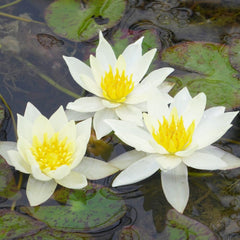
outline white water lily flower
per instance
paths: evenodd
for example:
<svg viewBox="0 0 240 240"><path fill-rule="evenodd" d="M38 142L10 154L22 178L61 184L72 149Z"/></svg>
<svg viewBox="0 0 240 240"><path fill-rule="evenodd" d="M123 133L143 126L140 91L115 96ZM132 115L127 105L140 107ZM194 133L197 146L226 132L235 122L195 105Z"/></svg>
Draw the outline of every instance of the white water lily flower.
<svg viewBox="0 0 240 240"><path fill-rule="evenodd" d="M238 112L228 112L224 113L225 107L212 107L205 111L206 100L206 96L203 92L192 98L185 87L174 97L173 101L169 106L167 102L164 103L164 99L157 101L150 100L148 107L148 114L144 114L145 127L139 127L129 122L116 120L106 120L120 139L137 150L145 152L146 156L134 157L135 153L131 151L128 157L128 152L109 162L120 169L127 168L117 176L113 182L112 186L120 186L137 182L142 180L150 176L160 169L161 173L162 185L164 193L169 203L179 212L183 212L188 201L189 196L188 175L187 166L198 169L205 170L214 170L218 169L225 170L240 167L240 159L216 147L210 145L220 138L231 126L232 121Z"/></svg>
<svg viewBox="0 0 240 240"><path fill-rule="evenodd" d="M102 161L84 157L89 139L91 130L91 118L77 124L73 121L68 121L62 106L48 119L41 114L31 103L27 103L24 116L18 115L18 123L17 127L18 139L17 143L11 142L0 142L0 153L6 160L9 164L15 167L15 169L30 175L27 184L26 193L31 206L35 206L40 204L47 200L52 194L58 184L68 188L81 189L87 185L87 179L97 179L105 177L117 171L116 168Z"/></svg>
<svg viewBox="0 0 240 240"><path fill-rule="evenodd" d="M69 112L69 117L71 114L71 119L78 120L85 119L86 116L94 116L93 121L93 125L98 139L106 135L111 132L111 128L103 121L106 119L120 119L134 122L139 125L143 125L142 118L142 112L144 109L144 102L146 106L146 100L156 92L165 96L168 100L172 98L166 93L171 89L165 85L161 88L161 84L165 79L174 69L166 67L153 71L143 79L155 54L156 49L153 49L142 55L142 46L143 37L138 40L134 43L129 45L117 59L112 48L100 31L99 36L99 44L96 50L96 57L90 55L90 67L81 61L73 57L62 56L67 64L73 79L83 88L95 96L83 97L67 104L67 109L75 112Z"/></svg>

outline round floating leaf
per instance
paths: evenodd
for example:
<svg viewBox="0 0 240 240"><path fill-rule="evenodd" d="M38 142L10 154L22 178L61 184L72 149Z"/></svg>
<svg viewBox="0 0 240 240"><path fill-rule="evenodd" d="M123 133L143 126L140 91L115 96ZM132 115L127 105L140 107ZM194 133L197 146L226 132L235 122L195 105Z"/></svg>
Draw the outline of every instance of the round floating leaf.
<svg viewBox="0 0 240 240"><path fill-rule="evenodd" d="M87 1L65 0L57 0L48 6L45 16L46 21L49 27L57 34L63 37L73 41L84 41L89 39L97 35L100 30L104 30L113 26L120 20L124 12L125 8L125 0L91 0Z"/></svg>
<svg viewBox="0 0 240 240"><path fill-rule="evenodd" d="M12 211L5 209L1 209L0 212L0 239L5 239L3 240L19 238L26 236L31 235L37 232L44 227L45 227L45 224L37 221L27 216L18 213L14 211Z"/></svg>
<svg viewBox="0 0 240 240"><path fill-rule="evenodd" d="M75 190L70 192L68 201L66 205L50 206L28 207L22 207L21 210L42 221L48 224L51 228L67 232L79 232L96 231L110 226L121 219L121 218L126 212L126 207L123 200L118 197L112 192L106 188L93 188L92 186L88 186L86 189L80 190ZM60 199L63 201L65 199Z"/></svg>
<svg viewBox="0 0 240 240"><path fill-rule="evenodd" d="M206 226L197 221L190 218L179 213L176 210L170 209L167 215L167 226L165 230L166 232L167 230L168 239L175 240L195 239L204 240L216 240L216 238L209 228Z"/></svg>
<svg viewBox="0 0 240 240"><path fill-rule="evenodd" d="M240 82L238 78L238 72L230 65L228 54L229 49L228 46L213 43L199 42L185 42L166 49L162 53L162 60L187 71L191 73L176 76L170 79L176 83L172 93L174 94L184 87L187 86L191 93L195 95L200 92L205 92L208 98L207 106L209 107L219 105L223 105L229 109L235 108L240 106Z"/></svg>

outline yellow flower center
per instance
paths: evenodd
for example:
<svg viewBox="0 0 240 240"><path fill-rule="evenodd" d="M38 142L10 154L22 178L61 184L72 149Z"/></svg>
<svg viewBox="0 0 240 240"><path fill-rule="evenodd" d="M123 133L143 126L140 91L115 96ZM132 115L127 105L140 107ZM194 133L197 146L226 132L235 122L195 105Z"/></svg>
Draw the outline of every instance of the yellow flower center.
<svg viewBox="0 0 240 240"><path fill-rule="evenodd" d="M110 68L109 72L105 72L105 74L103 78L102 76L101 83L101 87L103 91L103 96L110 101L115 102L121 103L125 101L126 100L126 96L134 89L134 83L132 80L132 73L129 78L126 74L124 70L123 70L120 75L118 68L117 67L116 72L114 75L111 66L108 67Z"/></svg>
<svg viewBox="0 0 240 240"><path fill-rule="evenodd" d="M41 170L44 171L55 170L59 167L63 165L69 165L71 164L73 160L72 156L74 151L74 146L73 142L67 142L67 137L65 137L61 142L59 139L59 133L57 132L58 133L54 133L52 137L48 139L47 133L44 134L43 142L41 143L38 138L37 136L34 136L31 150L33 155L38 163Z"/></svg>
<svg viewBox="0 0 240 240"><path fill-rule="evenodd" d="M157 130L153 129L152 135L155 140L158 144L162 146L171 154L173 154L179 151L181 151L185 149L191 144L194 131L195 127L195 123L193 120L192 122L189 126L187 130L185 129L182 116L179 119L176 108L173 108L169 118L169 120L167 120L164 116L163 118L163 122L162 124L159 120L158 122L159 126Z"/></svg>

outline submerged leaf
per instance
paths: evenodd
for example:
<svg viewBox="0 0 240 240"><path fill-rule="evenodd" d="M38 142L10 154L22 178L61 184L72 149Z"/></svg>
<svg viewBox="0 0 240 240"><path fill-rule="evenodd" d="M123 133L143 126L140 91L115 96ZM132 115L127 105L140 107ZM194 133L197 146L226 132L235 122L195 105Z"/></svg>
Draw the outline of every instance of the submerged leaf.
<svg viewBox="0 0 240 240"><path fill-rule="evenodd" d="M214 43L200 42L185 42L166 49L162 53L162 60L189 72L171 78L176 84L171 94L175 94L186 85L193 96L200 92L204 92L207 96L208 101L207 105L208 107L220 105L223 105L229 109L235 108L240 106L240 92L239 90L240 82L238 78L238 72L231 66L228 53L229 49L229 46Z"/></svg>
<svg viewBox="0 0 240 240"><path fill-rule="evenodd" d="M46 21L49 27L57 34L70 40L75 41L84 41L89 39L97 35L100 30L104 30L113 26L119 21L122 16L125 9L125 0L92 0L86 1L64 0L57 0L48 6L45 16Z"/></svg>

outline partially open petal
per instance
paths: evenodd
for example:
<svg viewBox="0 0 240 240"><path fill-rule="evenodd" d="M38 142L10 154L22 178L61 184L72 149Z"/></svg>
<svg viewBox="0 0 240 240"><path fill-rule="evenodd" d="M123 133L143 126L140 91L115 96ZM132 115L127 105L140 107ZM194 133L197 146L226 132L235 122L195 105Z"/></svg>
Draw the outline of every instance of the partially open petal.
<svg viewBox="0 0 240 240"><path fill-rule="evenodd" d="M211 154L215 156L220 158L220 159L226 163L226 166L218 169L225 170L226 170L240 167L240 158L237 157L232 154L225 151L219 148L210 145L200 150L199 151L199 152L209 154Z"/></svg>
<svg viewBox="0 0 240 240"><path fill-rule="evenodd" d="M62 106L60 106L57 111L52 114L52 115L49 119L50 122L53 127L54 127L55 131L59 131L68 121L67 117L64 110Z"/></svg>
<svg viewBox="0 0 240 240"><path fill-rule="evenodd" d="M68 122L63 126L62 127L59 132L59 136L58 136L60 141L61 141L67 137L67 139L70 143L71 142L75 141L77 135L76 132L76 126L74 121L73 120Z"/></svg>
<svg viewBox="0 0 240 240"><path fill-rule="evenodd" d="M28 179L26 191L27 197L29 201L31 206L35 206L39 205L49 199L53 193L57 185L57 184L54 180L46 181L41 181L37 180L30 175Z"/></svg>
<svg viewBox="0 0 240 240"><path fill-rule="evenodd" d="M56 170L52 170L46 173L46 175L53 179L58 180L62 179L70 174L71 169L70 168L68 165L63 165L59 167Z"/></svg>
<svg viewBox="0 0 240 240"><path fill-rule="evenodd" d="M136 150L150 153L154 153L155 151L149 142L149 141L152 137L147 131L140 127L137 127L135 124L121 120L107 120L104 122L107 122L112 128L115 132L115 133L122 141L135 148Z"/></svg>
<svg viewBox="0 0 240 240"><path fill-rule="evenodd" d="M15 169L21 172L29 174L30 172L31 174L31 169L29 164L24 161L21 156L18 152L19 151L11 150L9 152L8 150L8 155L11 160L11 165L15 167Z"/></svg>
<svg viewBox="0 0 240 240"><path fill-rule="evenodd" d="M113 50L111 46L106 40L103 36L102 32L100 30L99 35L99 43L96 50L96 57L98 61L102 64L104 70L108 70L109 69L109 65L114 66L116 61L116 58Z"/></svg>
<svg viewBox="0 0 240 240"><path fill-rule="evenodd" d="M204 170L212 170L223 169L228 166L227 165L226 162L225 162L219 157L210 152L205 152L197 151L187 157L183 158L184 163L188 166L194 168Z"/></svg>
<svg viewBox="0 0 240 240"><path fill-rule="evenodd" d="M73 170L81 173L87 177L87 179L94 180L101 179L113 174L118 171L119 171L119 169L103 161L88 157L84 157L80 164Z"/></svg>
<svg viewBox="0 0 240 240"><path fill-rule="evenodd" d="M32 103L28 102L26 106L25 112L24 114L24 118L25 116L27 120L28 118L28 121L33 122L34 122L37 117L41 115L41 113Z"/></svg>
<svg viewBox="0 0 240 240"><path fill-rule="evenodd" d="M177 167L167 171L162 171L161 174L162 185L165 196L168 201L175 209L181 213L183 212L187 204L189 197L188 175L187 167L183 164L179 164Z"/></svg>
<svg viewBox="0 0 240 240"><path fill-rule="evenodd" d="M154 174L160 167L157 161L156 160L156 156L158 155L153 154L151 154L135 162L128 167L119 174L114 180L112 184L113 187L121 186L138 182L145 179L150 176Z"/></svg>
<svg viewBox="0 0 240 240"><path fill-rule="evenodd" d="M75 189L79 189L83 188L88 185L86 177L80 173L79 172L71 171L68 175L61 179L57 180L57 183L67 188Z"/></svg>
<svg viewBox="0 0 240 240"><path fill-rule="evenodd" d="M93 124L95 131L97 139L101 139L104 136L108 134L112 131L112 128L104 121L107 119L118 119L118 118L114 110L112 109L106 109L108 108L104 109L95 113L93 120Z"/></svg>
<svg viewBox="0 0 240 240"><path fill-rule="evenodd" d="M21 116L23 115L17 114L17 135L23 137L29 141L30 143L32 140L32 128L33 122L31 122L28 118Z"/></svg>
<svg viewBox="0 0 240 240"><path fill-rule="evenodd" d="M103 68L102 67L101 63L99 62L97 58L92 55L90 55L90 64L94 78L99 88L101 88L101 80L102 76L106 75L105 74L105 72Z"/></svg>
<svg viewBox="0 0 240 240"><path fill-rule="evenodd" d="M141 151L132 150L127 152L126 152L120 155L108 162L110 164L113 166L114 166L121 170L125 169L135 162L146 156L146 153L145 153Z"/></svg>
<svg viewBox="0 0 240 240"><path fill-rule="evenodd" d="M91 97L86 97L80 98L76 100L73 102L68 103L67 107L65 108L70 109L75 111L84 112L95 112L100 110L104 108L103 104L102 103L101 98L93 96Z"/></svg>
<svg viewBox="0 0 240 240"><path fill-rule="evenodd" d="M94 115L94 112L80 112L68 109L64 111L66 112L65 113L69 121L71 120L78 121L84 120L90 118Z"/></svg>
<svg viewBox="0 0 240 240"><path fill-rule="evenodd" d="M126 121L134 122L136 125L143 126L142 115L142 111L136 107L131 105L123 104L117 108L116 111L117 114L120 119Z"/></svg>
<svg viewBox="0 0 240 240"><path fill-rule="evenodd" d="M109 100L103 99L102 98L102 103L105 108L113 108L111 109L116 108L122 104L115 102L110 102Z"/></svg>
<svg viewBox="0 0 240 240"><path fill-rule="evenodd" d="M140 82L146 73L149 67L156 52L156 49L151 49L151 50L145 53L140 59L137 63L134 70L133 71L133 80L137 85Z"/></svg>
<svg viewBox="0 0 240 240"><path fill-rule="evenodd" d="M239 112L228 112L220 115L214 116L207 118L202 119L202 120L198 125L194 132L192 141L194 144L194 142L199 145L199 149L207 146L210 145L216 141L225 134L228 129L232 126L231 123L234 118L237 114Z"/></svg>
<svg viewBox="0 0 240 240"><path fill-rule="evenodd" d="M17 150L17 146L16 142L6 141L0 141L0 154L6 161L9 165L13 165L11 159L8 154L8 151L11 150Z"/></svg>

